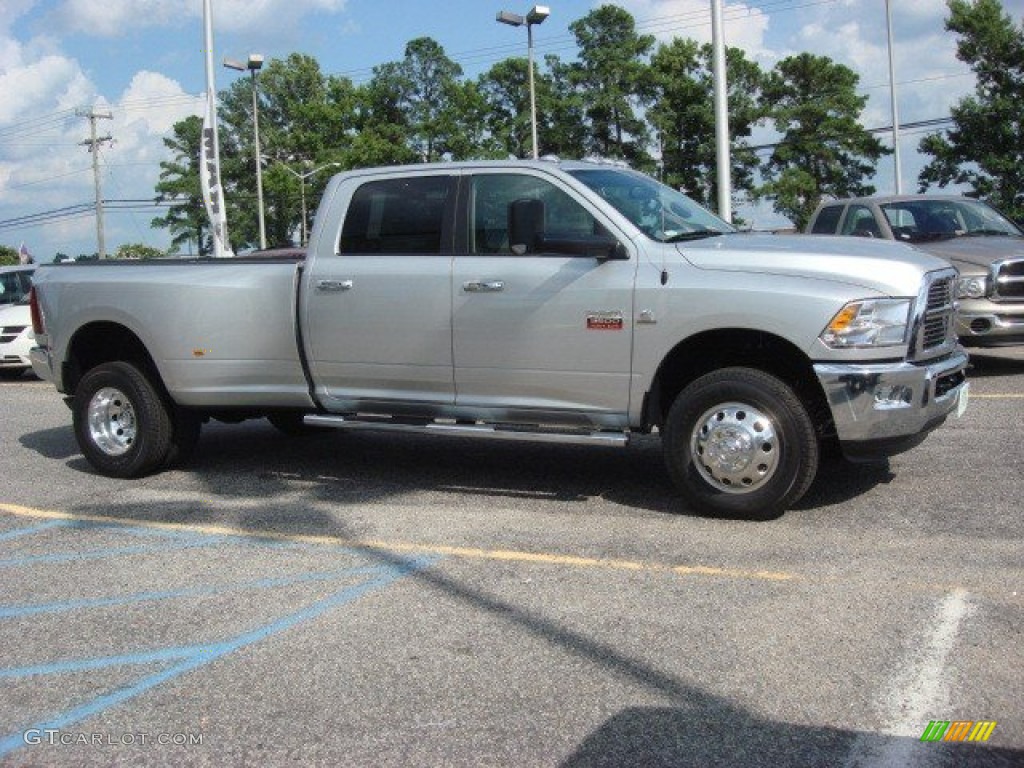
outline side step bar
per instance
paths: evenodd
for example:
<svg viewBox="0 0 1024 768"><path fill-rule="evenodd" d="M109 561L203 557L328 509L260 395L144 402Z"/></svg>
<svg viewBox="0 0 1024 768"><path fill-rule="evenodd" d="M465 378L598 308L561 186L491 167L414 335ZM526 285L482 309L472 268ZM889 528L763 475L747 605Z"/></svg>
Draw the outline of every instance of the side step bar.
<svg viewBox="0 0 1024 768"><path fill-rule="evenodd" d="M304 417L304 423L313 426L355 430L381 431L471 437L496 440L541 442L565 444L623 446L629 445L629 432L580 431L576 430L560 432L549 430L516 429L509 427L497 427L485 424L429 423L420 425L380 420L358 419L336 415L309 414Z"/></svg>

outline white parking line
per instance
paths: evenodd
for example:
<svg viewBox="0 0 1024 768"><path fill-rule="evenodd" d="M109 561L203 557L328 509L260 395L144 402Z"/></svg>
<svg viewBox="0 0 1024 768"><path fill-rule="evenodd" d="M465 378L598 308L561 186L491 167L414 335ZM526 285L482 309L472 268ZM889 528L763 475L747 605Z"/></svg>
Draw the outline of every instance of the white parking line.
<svg viewBox="0 0 1024 768"><path fill-rule="evenodd" d="M846 768L907 768L927 766L929 757L941 758L934 745L919 741L930 719L942 715L949 706L949 677L946 671L947 662L961 627L972 610L966 591L956 589L940 604L930 631L917 646L917 651L905 661L902 671L891 679L880 705L879 718L889 724L878 733L865 733L856 739L845 764Z"/></svg>

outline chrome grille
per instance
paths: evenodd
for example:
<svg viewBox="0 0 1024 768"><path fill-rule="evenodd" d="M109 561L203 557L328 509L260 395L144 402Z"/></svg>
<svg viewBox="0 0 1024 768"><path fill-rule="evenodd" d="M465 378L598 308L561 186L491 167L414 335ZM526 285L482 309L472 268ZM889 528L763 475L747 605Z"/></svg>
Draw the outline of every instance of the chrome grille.
<svg viewBox="0 0 1024 768"><path fill-rule="evenodd" d="M928 273L918 301L914 326L911 356L916 359L936 357L953 349L956 344L954 325L956 272L952 270Z"/></svg>
<svg viewBox="0 0 1024 768"><path fill-rule="evenodd" d="M998 262L993 265L993 286L991 298L996 301L1009 299L1014 300L1024 299L1024 259L1012 259Z"/></svg>

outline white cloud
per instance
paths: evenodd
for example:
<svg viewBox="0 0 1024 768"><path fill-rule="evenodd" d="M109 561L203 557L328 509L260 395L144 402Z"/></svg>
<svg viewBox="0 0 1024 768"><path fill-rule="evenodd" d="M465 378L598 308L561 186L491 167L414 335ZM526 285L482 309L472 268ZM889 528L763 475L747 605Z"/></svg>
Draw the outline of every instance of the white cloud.
<svg viewBox="0 0 1024 768"><path fill-rule="evenodd" d="M133 30L149 27L169 26L183 21L202 17L203 5L199 0L73 0L64 0L54 13L53 19L64 31L103 37L120 37ZM255 31L294 26L306 13L342 11L348 0L217 0L213 5L215 29L227 31Z"/></svg>
<svg viewBox="0 0 1024 768"><path fill-rule="evenodd" d="M99 112L110 112L113 118L97 120L98 135L111 135L115 141L103 144L99 156L104 198L152 199L160 162L168 156L162 141L176 122L199 111L200 97L185 93L181 85L160 73L138 71L118 98L104 99L76 59L60 52L52 37L38 36L21 42L0 32L0 131L0 221L93 201L92 158L83 143L89 136L89 122L75 112L91 105ZM88 211L76 219L54 219L39 227L0 230L2 242L11 238L31 240L33 250L43 258L59 249L74 254L95 248L95 222ZM149 228L150 212L107 217L108 243L111 249L124 242L162 240L165 233L153 233Z"/></svg>
<svg viewBox="0 0 1024 768"><path fill-rule="evenodd" d="M38 111L40 106L61 110L80 102L90 91L90 85L74 61L61 56L47 55L39 59L12 67L0 71L0 92L6 95L0 101L0 126L9 126L28 114Z"/></svg>
<svg viewBox="0 0 1024 768"><path fill-rule="evenodd" d="M710 5L709 0L624 0L618 4L631 13L637 21L640 32L654 35L659 41L667 42L676 37L691 38L702 43L711 42L712 35ZM724 38L727 45L743 49L749 58L759 59L765 55L765 34L769 25L768 17L763 11L747 3L725 1L723 5Z"/></svg>

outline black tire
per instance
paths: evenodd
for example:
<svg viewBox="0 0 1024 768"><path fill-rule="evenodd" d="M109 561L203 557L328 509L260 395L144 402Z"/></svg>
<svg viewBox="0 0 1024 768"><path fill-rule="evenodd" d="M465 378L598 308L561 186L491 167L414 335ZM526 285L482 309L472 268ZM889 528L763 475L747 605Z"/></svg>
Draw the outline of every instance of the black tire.
<svg viewBox="0 0 1024 768"><path fill-rule="evenodd" d="M94 468L103 475L120 478L138 477L156 470L162 466L172 447L173 425L170 410L158 391L143 373L131 363L117 361L103 364L85 374L76 389L72 404L74 429L77 441L85 457Z"/></svg>
<svg viewBox="0 0 1024 768"><path fill-rule="evenodd" d="M202 424L202 417L190 410L175 406L172 410L172 435L171 442L165 462L166 467L173 467L182 465L188 462L195 452L200 436Z"/></svg>
<svg viewBox="0 0 1024 768"><path fill-rule="evenodd" d="M671 407L664 426L663 447L668 473L692 509L710 515L762 520L777 518L805 494L816 476L819 460L819 443L807 408L791 387L773 375L755 369L736 367L723 369L702 376L682 390Z"/></svg>

